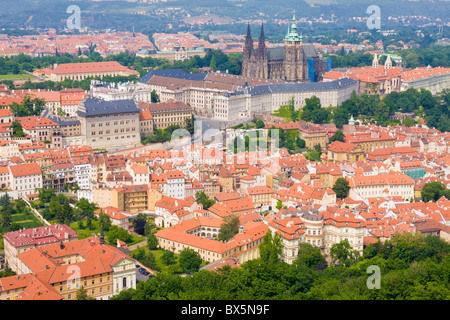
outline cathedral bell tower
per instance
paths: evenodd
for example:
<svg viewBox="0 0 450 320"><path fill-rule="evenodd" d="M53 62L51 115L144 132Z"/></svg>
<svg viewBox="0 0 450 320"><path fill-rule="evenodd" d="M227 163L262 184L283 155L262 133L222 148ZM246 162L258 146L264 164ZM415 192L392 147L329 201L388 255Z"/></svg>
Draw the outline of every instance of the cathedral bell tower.
<svg viewBox="0 0 450 320"><path fill-rule="evenodd" d="M298 34L297 30L297 26L295 20L295 13L294 11L293 19L292 23L285 38L285 42L284 59L282 70L282 77L285 81L290 82L297 82L302 81L306 79L307 71L307 65L304 58L303 53L303 41L302 36Z"/></svg>

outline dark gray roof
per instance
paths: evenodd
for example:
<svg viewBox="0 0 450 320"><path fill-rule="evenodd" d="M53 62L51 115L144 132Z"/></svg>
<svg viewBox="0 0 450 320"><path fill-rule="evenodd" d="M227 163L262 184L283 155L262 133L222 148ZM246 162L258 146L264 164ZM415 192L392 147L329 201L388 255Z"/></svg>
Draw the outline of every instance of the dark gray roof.
<svg viewBox="0 0 450 320"><path fill-rule="evenodd" d="M283 60L284 58L284 52L285 48L283 47L275 47L273 48L269 48L267 49L268 57L268 61L276 61ZM311 58L313 57L317 57L318 55L313 45L312 44L304 43L303 46L303 51L305 59Z"/></svg>
<svg viewBox="0 0 450 320"><path fill-rule="evenodd" d="M80 121L74 118L70 117L61 117L54 114L48 109L45 109L41 114L42 117L47 118L57 123L61 126L73 125L77 125L80 124Z"/></svg>
<svg viewBox="0 0 450 320"><path fill-rule="evenodd" d="M284 58L284 47L276 47L274 48L268 48L267 53L268 51L268 61L274 61L283 60Z"/></svg>
<svg viewBox="0 0 450 320"><path fill-rule="evenodd" d="M160 76L174 78L190 80L196 81L200 81L204 80L208 73L188 73L181 69L160 69L158 70L153 70L149 72L142 77L138 80L139 82L146 83L154 76Z"/></svg>
<svg viewBox="0 0 450 320"><path fill-rule="evenodd" d="M321 91L336 90L340 88L348 87L353 85L357 82L349 78L345 78L337 80L328 82L317 82L295 83L290 83L272 84L250 87L248 92L252 95L260 95L270 93L295 92L310 91Z"/></svg>
<svg viewBox="0 0 450 320"><path fill-rule="evenodd" d="M80 108L85 111L77 111L77 114L83 116L92 116L112 114L125 113L137 113L141 111L136 105L136 103L131 99L126 100L106 101L95 98L88 98L84 103L84 107Z"/></svg>

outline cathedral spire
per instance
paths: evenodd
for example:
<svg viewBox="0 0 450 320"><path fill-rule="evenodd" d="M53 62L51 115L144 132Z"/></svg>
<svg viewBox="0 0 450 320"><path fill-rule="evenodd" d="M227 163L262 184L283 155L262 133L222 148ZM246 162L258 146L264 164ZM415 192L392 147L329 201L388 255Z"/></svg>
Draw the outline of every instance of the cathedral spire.
<svg viewBox="0 0 450 320"><path fill-rule="evenodd" d="M260 37L259 40L260 43L264 43L265 44L264 28L264 26L262 22Z"/></svg>
<svg viewBox="0 0 450 320"><path fill-rule="evenodd" d="M253 41L251 36L250 25L248 24L247 34L244 46L244 53L243 51L245 57L250 58L253 54Z"/></svg>
<svg viewBox="0 0 450 320"><path fill-rule="evenodd" d="M289 42L297 42L302 41L302 40L297 31L297 26L295 22L295 11L294 9L293 21L290 27L290 29L288 29L288 35L287 35L285 40Z"/></svg>

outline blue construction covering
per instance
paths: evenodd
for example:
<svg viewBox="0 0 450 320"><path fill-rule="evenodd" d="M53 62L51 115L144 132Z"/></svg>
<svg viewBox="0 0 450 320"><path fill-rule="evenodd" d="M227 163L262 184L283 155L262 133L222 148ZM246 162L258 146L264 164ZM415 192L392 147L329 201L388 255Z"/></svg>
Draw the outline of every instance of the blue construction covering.
<svg viewBox="0 0 450 320"><path fill-rule="evenodd" d="M332 68L332 62L330 58L328 56L326 66L326 72L330 71Z"/></svg>
<svg viewBox="0 0 450 320"><path fill-rule="evenodd" d="M315 82L315 71L314 60L313 58L309 58L308 61L308 78L309 78L311 82Z"/></svg>

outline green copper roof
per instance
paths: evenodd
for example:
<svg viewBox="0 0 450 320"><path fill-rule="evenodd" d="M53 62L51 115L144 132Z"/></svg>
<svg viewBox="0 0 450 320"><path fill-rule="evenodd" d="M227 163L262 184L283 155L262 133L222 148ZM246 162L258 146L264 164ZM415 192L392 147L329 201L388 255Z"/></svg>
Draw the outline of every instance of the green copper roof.
<svg viewBox="0 0 450 320"><path fill-rule="evenodd" d="M289 26L288 28L288 32L286 36L285 41L290 42L297 42L302 41L302 36L298 34L297 30L297 26L295 22L295 14L294 12L293 21L293 22L289 29Z"/></svg>

